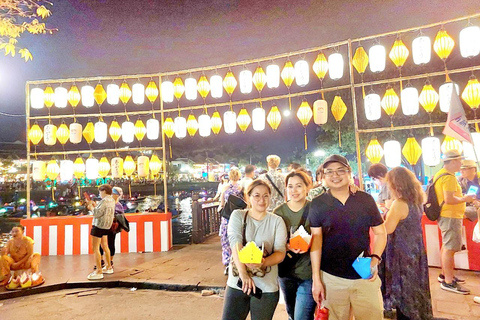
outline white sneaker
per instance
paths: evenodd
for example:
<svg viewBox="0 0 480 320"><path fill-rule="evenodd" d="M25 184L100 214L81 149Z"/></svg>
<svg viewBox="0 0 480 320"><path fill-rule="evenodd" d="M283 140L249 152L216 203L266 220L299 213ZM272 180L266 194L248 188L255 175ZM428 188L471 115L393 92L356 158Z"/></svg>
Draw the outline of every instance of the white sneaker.
<svg viewBox="0 0 480 320"><path fill-rule="evenodd" d="M114 271L113 267L107 268L106 266L102 268L103 273L108 274L113 274L114 272Z"/></svg>
<svg viewBox="0 0 480 320"><path fill-rule="evenodd" d="M98 273L95 271L94 271L88 275L87 278L89 280L100 280L104 278L103 273Z"/></svg>

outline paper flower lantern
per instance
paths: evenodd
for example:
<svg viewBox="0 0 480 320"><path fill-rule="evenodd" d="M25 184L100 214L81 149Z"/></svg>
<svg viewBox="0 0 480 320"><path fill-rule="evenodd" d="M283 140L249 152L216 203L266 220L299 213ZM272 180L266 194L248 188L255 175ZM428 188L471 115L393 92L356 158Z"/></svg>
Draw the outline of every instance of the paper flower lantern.
<svg viewBox="0 0 480 320"><path fill-rule="evenodd" d="M107 85L107 103L111 105L117 105L119 102L120 93L120 89L118 85L113 83Z"/></svg>
<svg viewBox="0 0 480 320"><path fill-rule="evenodd" d="M477 78L473 77L471 77L468 82L463 92L462 93L462 98L470 107L471 108L475 110L479 108L480 102L480 84Z"/></svg>
<svg viewBox="0 0 480 320"><path fill-rule="evenodd" d="M281 122L282 116L281 118L281 114L277 106L275 105L273 105L267 117L267 121L273 130L274 131L276 131L278 128Z"/></svg>
<svg viewBox="0 0 480 320"><path fill-rule="evenodd" d="M46 174L49 179L53 181L57 178L60 172L60 168L56 160L50 160L47 165L46 170Z"/></svg>
<svg viewBox="0 0 480 320"><path fill-rule="evenodd" d="M80 93L77 86L74 83L70 88L67 99L71 106L74 108L77 106L80 101L81 98Z"/></svg>
<svg viewBox="0 0 480 320"><path fill-rule="evenodd" d="M330 78L333 80L338 80L342 78L343 77L344 67L344 63L343 58L341 54L337 52L332 54L328 57L329 73Z"/></svg>
<svg viewBox="0 0 480 320"><path fill-rule="evenodd" d="M198 91L200 95L204 100L205 102L205 99L208 95L210 91L210 85L205 75L202 74L200 78L199 79L197 86L198 87Z"/></svg>
<svg viewBox="0 0 480 320"><path fill-rule="evenodd" d="M135 131L135 125L131 122L127 120L128 121L126 121L122 123L121 132L122 141L125 143L132 143L134 139Z"/></svg>
<svg viewBox="0 0 480 320"><path fill-rule="evenodd" d="M93 123L90 121L89 121L83 130L83 136L85 140L88 144L91 144L93 142L95 135L95 129Z"/></svg>
<svg viewBox="0 0 480 320"><path fill-rule="evenodd" d="M42 109L44 105L44 90L43 90L40 88L33 88L30 93L30 100L31 108L36 109Z"/></svg>
<svg viewBox="0 0 480 320"><path fill-rule="evenodd" d="M123 169L124 171L126 176L129 177L132 175L136 168L136 166L135 162L131 156L129 154L125 159L124 163L123 164Z"/></svg>
<svg viewBox="0 0 480 320"><path fill-rule="evenodd" d="M223 87L224 87L226 92L231 96L233 93L237 85L237 81L235 78L235 77L231 71L228 71L223 81Z"/></svg>
<svg viewBox="0 0 480 320"><path fill-rule="evenodd" d="M254 241L249 241L238 253L239 259L241 263L249 264L254 263L254 264L258 264L262 262L263 254L263 245L261 249L257 247Z"/></svg>
<svg viewBox="0 0 480 320"><path fill-rule="evenodd" d="M58 108L66 108L68 99L68 92L66 88L61 87L57 87L54 92L55 102L55 106Z"/></svg>
<svg viewBox="0 0 480 320"><path fill-rule="evenodd" d="M52 124L48 124L44 126L44 131L43 129L44 135L44 141L45 145L51 146L55 145L57 138L56 136L57 128L55 125Z"/></svg>
<svg viewBox="0 0 480 320"><path fill-rule="evenodd" d="M151 140L157 140L159 136L160 126L160 124L158 120L154 118L147 120L146 125L146 134L148 139Z"/></svg>
<svg viewBox="0 0 480 320"><path fill-rule="evenodd" d="M88 85L84 85L81 89L81 97L82 105L87 108L93 107L95 99L94 98L94 89L92 86Z"/></svg>
<svg viewBox="0 0 480 320"><path fill-rule="evenodd" d="M107 98L107 94L102 85L103 84L98 83L95 88L94 93L94 98L98 105L102 105L106 98Z"/></svg>
<svg viewBox="0 0 480 320"><path fill-rule="evenodd" d="M36 123L30 128L29 132L28 137L30 141L31 141L33 145L37 145L41 140L43 136L43 133L41 129L37 123Z"/></svg>
<svg viewBox="0 0 480 320"><path fill-rule="evenodd" d="M429 37L424 35L421 35L414 39L412 43L412 52L413 60L416 65L421 65L429 63L431 58L431 41Z"/></svg>
<svg viewBox="0 0 480 320"><path fill-rule="evenodd" d="M99 161L95 158L92 156L86 160L86 178L92 180L96 180L98 177Z"/></svg>
<svg viewBox="0 0 480 320"><path fill-rule="evenodd" d="M409 51L401 39L397 38L395 41L389 54L390 58L397 68L401 68L403 66L407 59L409 55Z"/></svg>
<svg viewBox="0 0 480 320"><path fill-rule="evenodd" d="M73 165L73 173L76 179L80 179L84 177L85 175L85 168L86 170L85 164L82 157L78 156L80 157L77 157Z"/></svg>
<svg viewBox="0 0 480 320"><path fill-rule="evenodd" d="M244 108L242 108L239 113L237 119L237 123L241 131L244 132L246 131L251 122L251 119L246 109Z"/></svg>
<svg viewBox="0 0 480 320"><path fill-rule="evenodd" d="M179 116L175 118L174 124L174 128L175 136L180 139L182 139L186 137L187 131L186 123L187 123L185 118L181 116Z"/></svg>
<svg viewBox="0 0 480 320"><path fill-rule="evenodd" d="M212 98L221 98L223 94L223 81L221 76L219 75L214 75L210 77L210 84L211 94Z"/></svg>
<svg viewBox="0 0 480 320"><path fill-rule="evenodd" d="M308 102L309 101L303 100L297 112L297 116L300 121L304 127L304 140L305 150L307 150L308 146L307 141L306 128L311 119L313 115L313 112Z"/></svg>
<svg viewBox="0 0 480 320"><path fill-rule="evenodd" d="M463 148L462 143L458 140L450 136L445 136L444 140L441 146L441 150L444 155L447 151L453 150L457 150L460 154L463 152Z"/></svg>
<svg viewBox="0 0 480 320"><path fill-rule="evenodd" d="M253 130L258 131L262 131L266 128L265 127L266 114L264 109L260 107L258 107L252 110L252 124Z"/></svg>
<svg viewBox="0 0 480 320"><path fill-rule="evenodd" d="M34 161L32 165L32 176L34 181L44 181L46 176L46 164L44 161L40 161L36 160L38 161Z"/></svg>
<svg viewBox="0 0 480 320"><path fill-rule="evenodd" d="M143 178L147 177L149 174L149 158L146 156L142 155L137 158L137 165L138 177Z"/></svg>
<svg viewBox="0 0 480 320"><path fill-rule="evenodd" d="M266 71L267 85L268 88L278 88L279 86L280 74L280 70L279 66L275 64L271 64L266 67Z"/></svg>
<svg viewBox="0 0 480 320"><path fill-rule="evenodd" d="M392 168L399 166L400 166L401 162L401 146L399 142L394 140L390 140L390 141L385 142L384 147L385 152L384 154L386 166Z"/></svg>
<svg viewBox="0 0 480 320"><path fill-rule="evenodd" d="M379 119L380 119L381 113L381 100L379 95L375 93L372 92L365 96L364 102L365 112L365 113L367 120L371 121L375 121Z"/></svg>
<svg viewBox="0 0 480 320"><path fill-rule="evenodd" d="M287 60L283 68L281 73L281 77L284 83L288 89L289 97L289 110L291 110L291 105L290 88L294 80L295 76L295 70L291 61Z"/></svg>
<svg viewBox="0 0 480 320"><path fill-rule="evenodd" d="M175 133L175 125L171 117L167 117L164 121L163 127L163 131L168 138L172 138L174 133Z"/></svg>
<svg viewBox="0 0 480 320"><path fill-rule="evenodd" d="M179 77L178 77L174 80L173 87L173 93L176 99L179 101L185 91L185 87L181 78ZM163 92L162 90L162 94L163 96ZM162 84L163 86L163 83ZM163 87L162 88L163 90Z"/></svg>
<svg viewBox="0 0 480 320"><path fill-rule="evenodd" d="M434 51L436 52L440 59L444 61L448 58L452 51L454 47L455 43L453 39L448 35L447 31L442 28L443 29L439 30L436 36L433 46Z"/></svg>
<svg viewBox="0 0 480 320"><path fill-rule="evenodd" d="M313 111L314 123L318 125L322 125L326 123L328 119L328 105L326 100L316 100L313 105Z"/></svg>
<svg viewBox="0 0 480 320"><path fill-rule="evenodd" d="M190 114L189 114L186 125L188 134L192 137L195 136L199 126L197 121L193 113L192 113Z"/></svg>
<svg viewBox="0 0 480 320"><path fill-rule="evenodd" d="M142 120L141 119L137 119L134 126L134 134L136 138L138 141L142 141L144 139L146 132L146 128Z"/></svg>
<svg viewBox="0 0 480 320"><path fill-rule="evenodd" d="M55 97L53 89L51 86L47 86L44 91L43 93L44 99L44 103L47 108L51 108L53 105L55 101Z"/></svg>
<svg viewBox="0 0 480 320"><path fill-rule="evenodd" d="M299 60L294 64L295 76L296 84L301 87L302 87L306 86L309 82L309 67L308 63L304 60Z"/></svg>
<svg viewBox="0 0 480 320"><path fill-rule="evenodd" d="M352 63L356 70L359 74L363 75L368 65L369 58L365 50L362 46L359 46L356 50L352 60Z"/></svg>
<svg viewBox="0 0 480 320"><path fill-rule="evenodd" d="M123 176L123 159L120 157L113 157L111 161L111 168L112 178L116 179L118 178L122 178Z"/></svg>
<svg viewBox="0 0 480 320"><path fill-rule="evenodd" d="M253 85L252 78L253 80L252 72L249 70L245 69L240 72L239 77L239 82L240 92L244 94L248 94L251 93Z"/></svg>
<svg viewBox="0 0 480 320"><path fill-rule="evenodd" d="M331 107L331 110L334 117L338 124L339 128L339 145L341 148L341 133L340 122L343 118L347 110L347 108L344 102L341 97L341 96L337 95L335 97Z"/></svg>
<svg viewBox="0 0 480 320"><path fill-rule="evenodd" d="M145 95L146 95L148 100L153 104L156 100L159 94L159 90L155 82L156 81L150 80L145 90ZM173 94L171 100L173 101ZM166 102L165 99L164 102Z"/></svg>
<svg viewBox="0 0 480 320"><path fill-rule="evenodd" d="M422 153L422 149L420 145L416 140L415 137L411 136L407 140L402 150L402 153L408 162L412 165L416 165Z"/></svg>
<svg viewBox="0 0 480 320"><path fill-rule="evenodd" d="M161 83L161 96L162 100L166 103L170 103L173 102L174 96L175 88L173 83L169 81L165 81ZM177 85L177 91L176 91L180 98L183 94L184 89L183 87L183 83L181 79L182 78L178 78Z"/></svg>
<svg viewBox="0 0 480 320"><path fill-rule="evenodd" d="M384 153L383 149L376 138L373 138L369 143L366 149L365 153L367 157L372 164L377 163L379 163L382 158Z"/></svg>
<svg viewBox="0 0 480 320"><path fill-rule="evenodd" d="M197 82L195 78L190 77L185 80L185 96L187 100L193 101L197 99Z"/></svg>
<svg viewBox="0 0 480 320"><path fill-rule="evenodd" d="M369 58L370 68L371 72L381 72L385 70L386 60L386 51L385 47L379 44L376 44L369 49Z"/></svg>
<svg viewBox="0 0 480 320"><path fill-rule="evenodd" d="M415 115L418 113L419 109L419 97L418 90L415 88L407 85L407 87L402 90L401 93L401 101L402 111L404 115L410 116Z"/></svg>
<svg viewBox="0 0 480 320"><path fill-rule="evenodd" d="M321 51L317 56L317 57L313 65L313 69L315 73L321 82L324 79L329 67L328 64L327 60L325 56Z"/></svg>
<svg viewBox="0 0 480 320"><path fill-rule="evenodd" d="M224 113L224 117L223 121L224 125L224 129L227 134L232 134L236 132L236 113L233 111L227 111Z"/></svg>
<svg viewBox="0 0 480 320"><path fill-rule="evenodd" d="M65 123L62 123L58 128L56 132L56 136L59 142L63 145L69 140L70 134L69 130Z"/></svg>
<svg viewBox="0 0 480 320"><path fill-rule="evenodd" d="M219 134L220 131L222 127L222 121L220 115L218 111L215 111L212 116L211 119L211 129L215 135Z"/></svg>
<svg viewBox="0 0 480 320"><path fill-rule="evenodd" d="M448 113L450 109L452 93L452 87L454 84L457 94L459 94L459 86L456 84L451 83L453 82L445 82L447 83L442 84L439 89L439 100L440 110L443 112Z"/></svg>
<svg viewBox="0 0 480 320"><path fill-rule="evenodd" d="M394 89L390 87L390 88L387 89L385 94L381 102L382 107L388 116L390 116L392 122L393 120L393 116L395 113L398 107L399 103L399 98ZM393 122L392 125L393 127Z"/></svg>
<svg viewBox="0 0 480 320"><path fill-rule="evenodd" d="M106 142L108 134L108 128L106 123L100 120L94 124L94 139L97 143L101 144Z"/></svg>
<svg viewBox="0 0 480 320"><path fill-rule="evenodd" d="M140 105L144 103L145 99L145 87L143 84L139 83L135 83L132 87L132 100L134 104Z"/></svg>
<svg viewBox="0 0 480 320"><path fill-rule="evenodd" d="M210 116L207 115L209 114L201 114L198 119L199 131L199 135L203 137L207 137L210 136L211 130L211 125Z"/></svg>
<svg viewBox="0 0 480 320"><path fill-rule="evenodd" d="M150 171L153 176L157 176L162 168L162 163L156 154L154 152L151 157L149 163L149 167Z"/></svg>
<svg viewBox="0 0 480 320"><path fill-rule="evenodd" d="M432 113L435 108L438 102L439 98L439 96L431 84L427 83L428 84L425 84L421 92L419 97L419 101L420 103L427 113Z"/></svg>
<svg viewBox="0 0 480 320"><path fill-rule="evenodd" d="M117 142L120 138L122 135L122 129L116 119L115 119L111 122L110 126L109 131L110 136L114 142Z"/></svg>
<svg viewBox="0 0 480 320"><path fill-rule="evenodd" d="M480 52L480 28L477 26L468 26L460 31L459 39L460 51L463 58L469 58L477 56Z"/></svg>
<svg viewBox="0 0 480 320"><path fill-rule="evenodd" d="M108 177L107 176L110 171L110 164L108 160L104 155L100 160L98 166L98 175L102 178Z"/></svg>
<svg viewBox="0 0 480 320"><path fill-rule="evenodd" d="M132 92L128 84L124 81L121 86L120 89L119 97L122 102L124 105L128 103L128 102L132 96Z"/></svg>
<svg viewBox="0 0 480 320"><path fill-rule="evenodd" d="M74 171L73 166L73 161L69 160L61 160L60 163L60 181L65 182L72 180L73 178Z"/></svg>

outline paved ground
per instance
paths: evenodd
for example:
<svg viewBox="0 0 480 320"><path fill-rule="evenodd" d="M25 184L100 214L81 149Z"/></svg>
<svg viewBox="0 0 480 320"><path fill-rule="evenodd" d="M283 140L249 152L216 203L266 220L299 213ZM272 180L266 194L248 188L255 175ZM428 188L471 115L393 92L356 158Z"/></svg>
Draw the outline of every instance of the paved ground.
<svg viewBox="0 0 480 320"><path fill-rule="evenodd" d="M221 314L223 299L217 295L209 297L201 297L199 293L173 292L150 290L139 290L133 291L123 288L101 289L91 291L84 289L66 290L27 297L0 301L0 319L10 319L17 315L22 319L37 319L39 314L50 319L133 319L153 316L167 319L219 319ZM224 287L226 278L223 274L219 241L216 236L203 244L182 247L176 246L173 251L162 253L139 253L121 254L115 257L115 274L105 276L105 281L114 280L145 283L195 285L219 288ZM480 305L473 303L473 295L480 295L480 273L467 271L459 271L458 276L466 278L467 282L466 286L472 290L472 294L464 296L446 292L440 289L436 278L440 269L430 268L430 279L434 313L435 317L445 319L467 320L480 319ZM62 283L87 283L86 277L93 267L93 256L54 256L42 258L41 269L47 280L44 286ZM286 319L284 305L280 303L274 318L280 320ZM105 313L97 313L105 306ZM0 288L0 297L5 291Z"/></svg>

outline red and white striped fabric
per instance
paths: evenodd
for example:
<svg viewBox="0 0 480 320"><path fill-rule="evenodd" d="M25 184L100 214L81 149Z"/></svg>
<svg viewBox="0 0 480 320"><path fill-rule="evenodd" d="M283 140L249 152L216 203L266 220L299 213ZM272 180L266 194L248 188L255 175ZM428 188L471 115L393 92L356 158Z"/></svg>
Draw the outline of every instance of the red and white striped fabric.
<svg viewBox="0 0 480 320"><path fill-rule="evenodd" d="M92 220L92 216L71 216L67 217L56 217L25 219L21 220L21 224L26 228L26 235L30 237L34 240L34 251L44 255L69 255L92 254L90 232ZM156 213L154 214L125 214L130 224L130 232L122 232L117 236L115 246L117 252L125 253L132 252L157 252L170 250L172 246L172 232L171 213Z"/></svg>

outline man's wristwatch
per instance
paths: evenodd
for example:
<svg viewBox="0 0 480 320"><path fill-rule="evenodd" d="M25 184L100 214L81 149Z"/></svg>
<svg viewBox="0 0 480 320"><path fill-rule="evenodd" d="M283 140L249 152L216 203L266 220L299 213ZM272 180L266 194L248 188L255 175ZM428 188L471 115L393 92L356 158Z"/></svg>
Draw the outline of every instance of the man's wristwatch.
<svg viewBox="0 0 480 320"><path fill-rule="evenodd" d="M382 258L376 254L371 254L370 257L372 257L373 259L373 257L378 259L378 264L379 264L382 262Z"/></svg>

